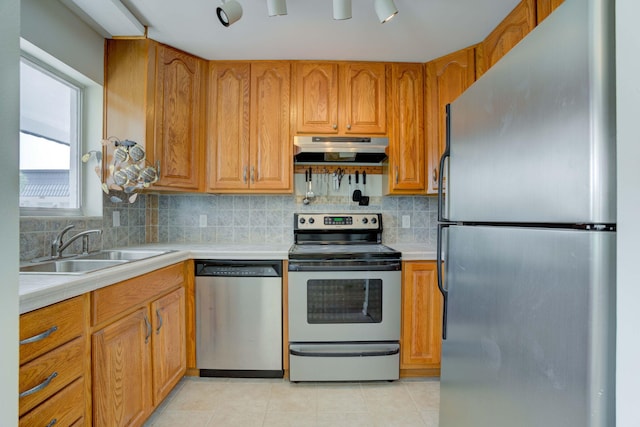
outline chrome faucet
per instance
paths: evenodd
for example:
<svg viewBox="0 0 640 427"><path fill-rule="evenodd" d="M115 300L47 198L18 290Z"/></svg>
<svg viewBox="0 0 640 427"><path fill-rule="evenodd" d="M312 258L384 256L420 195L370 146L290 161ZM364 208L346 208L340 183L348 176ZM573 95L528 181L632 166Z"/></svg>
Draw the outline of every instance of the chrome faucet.
<svg viewBox="0 0 640 427"><path fill-rule="evenodd" d="M62 230L51 243L51 258L62 258L62 252L72 243L79 238L82 237L82 254L89 254L89 234L101 234L103 230L97 229L93 229L80 232L71 237L66 243L63 240L65 233L76 226L73 225L69 225Z"/></svg>

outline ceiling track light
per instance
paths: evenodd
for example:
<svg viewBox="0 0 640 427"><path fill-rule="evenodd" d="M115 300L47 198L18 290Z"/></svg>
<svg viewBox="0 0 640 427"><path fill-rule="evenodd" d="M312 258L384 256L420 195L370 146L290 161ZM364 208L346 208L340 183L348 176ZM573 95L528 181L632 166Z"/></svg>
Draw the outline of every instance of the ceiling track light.
<svg viewBox="0 0 640 427"><path fill-rule="evenodd" d="M216 8L216 12L221 24L227 27L236 22L242 17L242 8L240 4L235 0L222 0L222 4Z"/></svg>
<svg viewBox="0 0 640 427"><path fill-rule="evenodd" d="M333 0L333 20L344 20L352 18L352 0Z"/></svg>
<svg viewBox="0 0 640 427"><path fill-rule="evenodd" d="M395 5L393 0L375 0L374 5L375 10L378 18L382 24L388 21L392 18L398 13L398 9Z"/></svg>
<svg viewBox="0 0 640 427"><path fill-rule="evenodd" d="M272 17L282 15L287 15L286 0L267 0L268 15Z"/></svg>

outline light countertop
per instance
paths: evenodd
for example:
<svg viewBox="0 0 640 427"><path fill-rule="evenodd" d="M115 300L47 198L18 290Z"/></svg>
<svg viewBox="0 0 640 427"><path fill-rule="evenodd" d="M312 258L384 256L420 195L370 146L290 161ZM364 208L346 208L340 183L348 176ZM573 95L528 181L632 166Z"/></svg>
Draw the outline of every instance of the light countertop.
<svg viewBox="0 0 640 427"><path fill-rule="evenodd" d="M174 251L165 254L142 260L135 261L85 274L75 275L45 274L21 274L19 287L20 313L24 313L30 311L150 272L166 266L190 259L207 259L252 260L265 259L283 260L287 259L290 244L256 245L216 244L211 245L185 244L152 244L126 249L164 249ZM388 244L394 249L402 252L402 260L435 260L435 251L427 249L425 245L411 244Z"/></svg>

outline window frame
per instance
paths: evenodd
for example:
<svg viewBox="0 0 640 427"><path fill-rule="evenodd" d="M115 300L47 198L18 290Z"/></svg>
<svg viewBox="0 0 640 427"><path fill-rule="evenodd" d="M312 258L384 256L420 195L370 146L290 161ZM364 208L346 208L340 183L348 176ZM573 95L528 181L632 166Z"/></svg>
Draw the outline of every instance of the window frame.
<svg viewBox="0 0 640 427"><path fill-rule="evenodd" d="M66 85L77 90L76 111L76 116L71 120L76 122L72 125L72 135L75 135L75 144L70 144L70 167L69 172L70 180L70 190L75 192L78 202L78 208L20 207L20 216L45 216L78 217L84 216L85 208L83 166L81 159L83 150L83 124L86 118L84 117L85 113L84 103L87 86L68 74L58 69L26 52L22 49L20 52L20 62L26 61L30 66L44 73ZM23 133L21 128L19 133Z"/></svg>

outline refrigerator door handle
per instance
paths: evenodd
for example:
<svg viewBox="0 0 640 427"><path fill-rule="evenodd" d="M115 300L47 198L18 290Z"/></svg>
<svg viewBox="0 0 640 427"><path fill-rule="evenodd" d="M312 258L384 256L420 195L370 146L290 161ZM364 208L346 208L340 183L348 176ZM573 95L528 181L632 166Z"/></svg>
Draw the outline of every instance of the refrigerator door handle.
<svg viewBox="0 0 640 427"><path fill-rule="evenodd" d="M438 221L441 222L445 221L446 222L451 221L445 216L443 203L444 195L443 188L444 170L446 159L450 157L450 104L446 104L446 144L445 149L440 159L439 165L438 186Z"/></svg>
<svg viewBox="0 0 640 427"><path fill-rule="evenodd" d="M443 262L442 251L443 229L448 227L452 224L439 223L437 227L437 249L436 256L437 278L438 287L443 297L443 314L442 335L442 339L446 341L447 316L448 294L448 290L444 286L442 270Z"/></svg>

